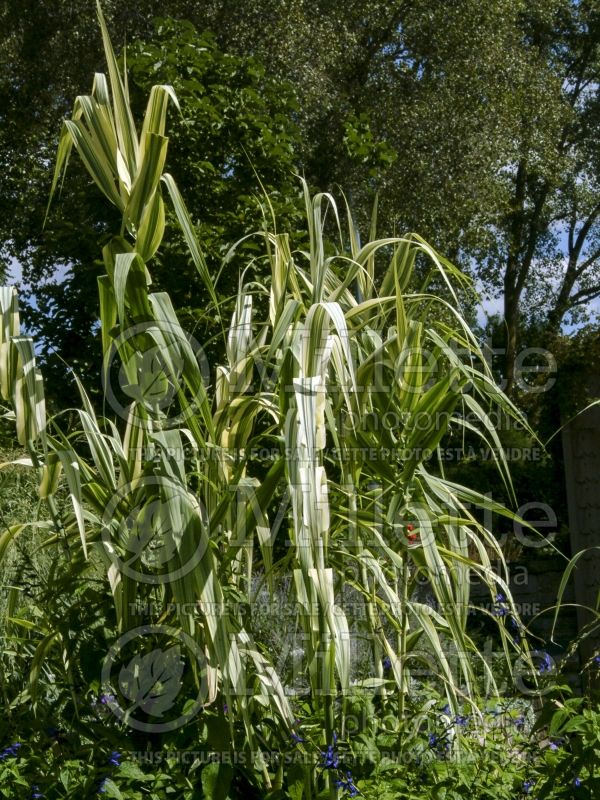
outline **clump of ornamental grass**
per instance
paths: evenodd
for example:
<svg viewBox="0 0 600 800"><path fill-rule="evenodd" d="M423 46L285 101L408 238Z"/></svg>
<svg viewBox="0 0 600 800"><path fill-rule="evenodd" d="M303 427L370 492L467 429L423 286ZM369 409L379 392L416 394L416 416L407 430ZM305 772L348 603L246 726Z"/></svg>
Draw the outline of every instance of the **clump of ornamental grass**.
<svg viewBox="0 0 600 800"><path fill-rule="evenodd" d="M274 598L278 583L286 579L311 703L321 716L325 743L344 733L344 697L351 693L351 632L367 641L374 668L367 687L396 700L398 720L402 720L413 670L426 667L444 692L455 717L485 685L494 691L494 676L469 631L469 577L475 572L494 598L501 592L508 615L494 616L507 663L528 652L525 640L516 645L504 624L517 616L506 579L502 553L491 531L479 520L482 509L513 519L511 512L488 497L447 479L435 453L447 437L476 436L493 452L510 497L515 497L491 411L526 424L510 400L496 386L474 336L460 310L459 295L469 280L417 235L377 239L374 230L363 245L349 210L341 214L333 197L304 190L307 246L298 250L272 219L258 235L271 278L264 286L253 282L251 265L241 273L236 308L224 335L225 363L207 366L200 346L182 327L168 295L152 289L152 259L163 239L167 195L216 315L220 301L183 200L172 177L165 171L167 107L178 103L171 86L154 86L140 131L133 122L127 91L99 12L109 75L96 74L90 95L78 97L60 138L53 192L74 148L97 187L122 215L122 225L102 251L105 274L98 280L105 407L101 416L77 380L79 428L67 431L45 412L43 386L31 340L19 334L17 296L10 287L0 290L0 379L2 396L12 408L19 438L38 476L49 519L48 545L65 540L72 558L62 568L79 575L92 555L104 566L120 634L160 618L184 633L203 655L204 706L222 702L252 742L257 719L265 712L292 729L295 718L284 681L243 613L265 589ZM59 510L54 497L65 485L73 510ZM26 529L15 525L4 534L3 545ZM424 602L416 588L425 583L432 602ZM327 215L338 238L325 237Z"/></svg>

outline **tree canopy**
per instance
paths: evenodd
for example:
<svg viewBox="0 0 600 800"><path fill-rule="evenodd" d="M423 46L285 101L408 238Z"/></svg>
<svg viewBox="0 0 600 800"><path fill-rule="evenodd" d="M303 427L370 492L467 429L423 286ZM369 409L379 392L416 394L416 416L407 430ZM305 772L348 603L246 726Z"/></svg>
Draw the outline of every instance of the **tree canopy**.
<svg viewBox="0 0 600 800"><path fill-rule="evenodd" d="M315 189L344 191L364 229L377 193L380 233L417 231L475 276L484 294L503 298L503 314L498 332L508 352L503 370L510 387L515 353L525 331L533 328L548 342L564 322L585 320L590 301L600 296L599 262L599 7L595 0L472 0L451 4L441 1L356 0L348 3L260 0L250 3L215 0L200 5L183 0L144 4L130 0L120 5L107 1L105 9L116 40L125 41L133 100L155 81L173 82L182 100L182 119L173 121L170 165L186 195L215 275L225 248L261 224L261 183L273 193L291 230L297 213L295 173L303 174ZM5 264L17 258L38 299L41 314L30 308L29 321L69 362L80 357L90 339L84 322L94 293L96 244L111 221L108 206L73 180L42 231L53 148L69 96L87 91L101 52L89 1L65 3L5 4L1 86L3 185L0 226ZM203 307L204 299L178 242L169 238L161 249L158 279L190 309ZM223 272L222 296L236 292L235 264ZM69 267L71 279L57 285L52 278ZM151 22L155 12L177 21Z"/></svg>

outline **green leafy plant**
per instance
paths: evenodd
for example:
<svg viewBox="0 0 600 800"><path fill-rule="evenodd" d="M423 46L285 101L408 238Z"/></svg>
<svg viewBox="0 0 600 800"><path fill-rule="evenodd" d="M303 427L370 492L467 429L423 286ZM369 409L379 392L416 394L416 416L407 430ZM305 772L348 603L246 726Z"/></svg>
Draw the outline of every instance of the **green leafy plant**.
<svg viewBox="0 0 600 800"><path fill-rule="evenodd" d="M161 245L165 224L165 190L215 313L219 310L218 294L181 194L165 167L167 106L178 102L170 85L152 88L140 133L135 127L128 96L99 8L109 78L97 73L91 95L78 97L60 139L53 190L57 188L74 147L97 187L122 216L121 228L102 251L106 274L98 280L106 414L98 416L78 378L77 426L63 427L60 417L46 418L42 381L31 340L19 335L17 296L10 287L0 291L0 387L13 410L18 435L40 477L40 494L50 513L44 547L63 546L69 557L60 565L65 583L83 580L92 562L112 597L106 659L121 668L117 680L98 686L122 724L155 736L169 733L162 717L181 686L191 695L174 727L184 727L192 716L222 707L225 747L260 754L263 742L278 748L295 736L297 713L284 675L253 631L251 611L264 587L274 598L276 581L286 579L303 648L300 676L307 686L312 745L322 760L299 776L295 797L326 791L331 797L356 790L352 779L336 767L335 744L347 740L349 712L360 688L395 704L394 735L402 739L414 671L424 666L445 696L453 719L466 712L482 688L496 694L495 676L469 630L469 576L476 573L504 613L483 612L495 623L509 674L514 656L529 660L527 641L515 642L504 623L518 619L504 573L492 569L504 557L492 533L480 522L478 508L514 519L512 512L489 497L448 480L435 454L445 438L468 432L499 453L497 464L510 497L515 493L490 414L492 410L525 424L518 410L496 387L474 336L461 313L456 287L467 287L468 279L416 235L377 239L373 222L370 239L363 245L348 208L343 220L332 196L304 191L307 246L297 250L287 234L279 233L265 200L265 228L256 234L269 280L261 284L244 271L229 329L223 331L227 361L211 369L198 343L182 327L167 293L151 291L151 261ZM70 653L68 626L44 631L32 658L31 689L51 648ZM277 792L285 780L284 764L270 765L258 754L246 771L263 792ZM351 633L365 638L373 672L368 678L354 679ZM166 643L128 651L134 631L166 636ZM2 534L2 549L27 529L17 524ZM65 484L73 510L58 505L56 493ZM417 590L424 581L432 598L426 603ZM224 261L224 270L237 250L235 244ZM325 236L329 221L338 239ZM178 653L165 665L165 652Z"/></svg>

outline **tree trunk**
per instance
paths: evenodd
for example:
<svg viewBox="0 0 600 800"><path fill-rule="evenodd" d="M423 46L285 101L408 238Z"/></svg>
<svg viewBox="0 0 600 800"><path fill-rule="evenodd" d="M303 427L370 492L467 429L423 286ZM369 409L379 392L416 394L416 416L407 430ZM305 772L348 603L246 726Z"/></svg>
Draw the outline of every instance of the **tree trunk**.
<svg viewBox="0 0 600 800"><path fill-rule="evenodd" d="M504 377L505 383L504 390L510 395L514 387L518 329L520 315L519 311L520 293L519 289L520 263L520 255L522 247L524 223L524 207L526 192L526 164L523 158L518 166L515 182L515 192L510 224L509 248L504 279L504 316L505 332Z"/></svg>
<svg viewBox="0 0 600 800"><path fill-rule="evenodd" d="M519 321L519 294L513 285L507 285L509 281L505 281L504 312L505 336L504 373L504 390L509 396L514 389L515 379L515 363L517 355L517 348Z"/></svg>

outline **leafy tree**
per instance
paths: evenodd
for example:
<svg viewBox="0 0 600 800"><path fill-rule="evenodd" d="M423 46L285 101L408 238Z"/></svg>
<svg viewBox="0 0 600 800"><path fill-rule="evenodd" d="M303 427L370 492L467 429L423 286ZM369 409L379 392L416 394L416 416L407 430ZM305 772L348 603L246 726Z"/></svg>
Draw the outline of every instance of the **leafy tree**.
<svg viewBox="0 0 600 800"><path fill-rule="evenodd" d="M598 8L593 0L493 0L483 5L476 0L450 4L440 0L352 0L343 6L328 0L259 0L243 4L229 0L209 0L201 5L184 0L166 0L160 12L192 21L197 30L213 31L209 53L228 53L253 62L243 82L233 78L233 86L242 87L244 100L235 99L229 89L234 61L195 65L221 89L214 110L220 117L208 135L192 135L183 147L176 120L171 168L190 191L193 214L209 247L231 225L232 240L244 227L239 216L255 221L255 212L233 206L225 187L238 180L236 193L249 198L257 187L251 164L269 184L288 192L290 166L302 171L311 185L326 191L342 186L363 226L378 190L381 229L420 232L464 268L473 270L486 294L504 295L504 318L499 332L508 351L503 373L512 384L512 363L523 330L535 323L545 341L566 320L583 316L587 303L597 295L598 221ZM40 40L49 43L43 65L31 55L38 20L31 6L7 18L4 93L11 96L3 149L8 176L1 224L9 252L24 263L26 278L38 282L69 254L75 262L90 264L96 251L79 232L61 252L51 238L68 237L69 223L54 217L44 239L40 234L47 183L46 170L54 142L47 123L64 113L68 88L86 86L98 51L89 21L74 22L67 9L84 9L87 3L39 3ZM131 38L130 16L147 46L136 50L133 66L138 87L147 87L150 80L172 80L188 102L194 94L186 70L194 47L189 41L178 54L176 39L151 33L149 17L159 5L129 1L122 6L106 3L115 30ZM60 287L49 287L46 295L62 306L61 329L69 331L73 347L62 341L58 348L70 358L83 351L77 310L95 279L90 268L64 298ZM103 220L94 199L70 189L64 205L64 220L78 207L84 219ZM171 276L183 269L176 242L168 241L162 254L176 264ZM203 97L188 118L201 125L210 119ZM53 91L52 75L69 75L67 90ZM109 227L111 220L90 225L90 242ZM74 47L66 41L62 28L78 30ZM17 218L9 212L21 197L25 212ZM238 277L233 269L223 290L231 292ZM248 129L234 122L237 112L245 120L254 115ZM225 145L231 148L233 175L227 171ZM211 209L199 198L220 197ZM175 35L192 36L183 22ZM258 65L265 70L262 77L248 75ZM252 132L265 146L249 146ZM22 114L22 107L36 108L36 114ZM191 284L188 305L198 288Z"/></svg>
<svg viewBox="0 0 600 800"><path fill-rule="evenodd" d="M294 178L296 129L291 118L296 109L289 88L268 76L256 58L227 55L221 52L210 34L199 35L190 22L159 21L151 43L136 43L127 52L133 103L140 100L154 82L174 84L181 104L181 114L173 114L172 141L168 165L191 200L190 209L193 219L198 222L211 274L218 273L226 247L262 226L262 193L268 191L283 224L298 215L299 188ZM29 320L47 344L58 351L59 357L47 356L50 385L63 390L64 359L81 373L98 373L99 351L95 335L97 314L96 281L101 271L97 248L107 240L107 231L115 225L114 213L85 180L78 181L78 189L68 186L52 207L44 234L41 230L49 188L40 162L33 182L36 194L27 223L14 230L8 242L10 251L22 260L26 279L33 285L36 302L29 310ZM214 335L217 311L206 313L207 296L177 234L166 238L154 275L155 285L169 291L180 307L188 308L196 326L201 318L207 335ZM219 286L221 299L237 294L237 273L233 263ZM46 276L56 275L57 267L66 275L45 281Z"/></svg>
<svg viewBox="0 0 600 800"><path fill-rule="evenodd" d="M234 243L262 227L267 192L280 220L292 226L301 220L300 188L295 175L299 136L294 120L297 108L290 85L271 78L258 58L228 55L219 49L212 33L200 34L190 22L158 20L151 43L134 43L126 56L135 99L146 96L154 83L165 83L173 86L180 101L182 114L173 118L169 167L186 197L191 199L190 206L212 274L218 274L223 256ZM180 304L200 309L206 299L199 279L182 287L180 269L186 270L189 280L193 275L184 265L190 257L179 250L179 242L171 240L161 257L159 279ZM238 287L237 271L231 266L221 277L218 287L222 296L236 295ZM252 248L252 242L246 242L242 250Z"/></svg>
<svg viewBox="0 0 600 800"><path fill-rule="evenodd" d="M494 0L483 5L475 0L418 2L353 2L340 11L338 4L295 0L280 5L264 0L249 8L223 2L208 4L207 17L227 42L245 52L257 50L276 73L294 79L301 104L307 174L322 189L341 184L365 217L376 189L380 191L379 217L400 232L416 229L458 262L474 271L487 294L503 294L504 310L501 333L507 353L503 370L509 389L514 381L514 360L523 330L535 324L546 342L560 330L561 322L585 319L587 303L600 295L597 267L600 253L598 188L599 84L599 7L589 0ZM219 10L235 20L232 29L224 28ZM287 15L294 23L285 29Z"/></svg>
<svg viewBox="0 0 600 800"><path fill-rule="evenodd" d="M600 10L596 3L574 3L551 4L552 16L533 16L529 26L529 39L548 66L550 91L539 97L539 114L548 108L554 109L553 119L537 123L532 115L522 121L521 150L513 181L513 206L511 210L505 278L505 319L508 332L507 371L518 324L518 305L523 296L532 312L525 317L542 324L547 336L555 337L565 316L571 311L571 319L577 319L589 301L600 295L600 205L598 198L600 179L598 148L600 141L600 96L597 89L600 76Z"/></svg>
<svg viewBox="0 0 600 800"><path fill-rule="evenodd" d="M55 350L79 371L85 371L97 349L90 334L90 310L96 290L98 243L114 225L115 217L110 207L94 192L89 191L78 163L73 163L73 171L83 179L67 186L45 229L43 225L61 119L70 111L74 97L87 89L91 75L102 66L102 58L92 0L5 0L0 9L0 160L3 176L0 198L0 262L4 272L14 261L20 265L25 285L22 297L29 298L26 317L26 326L38 330L46 355ZM150 16L169 4L154 1L118 3L107 0L103 5L120 37L149 31ZM65 390L64 365L51 356L48 375L51 391ZM77 278L62 282L62 276L78 265Z"/></svg>

